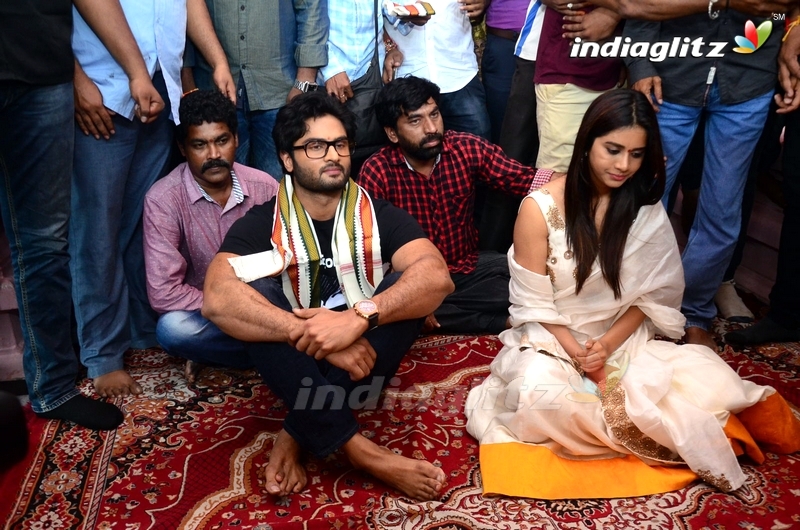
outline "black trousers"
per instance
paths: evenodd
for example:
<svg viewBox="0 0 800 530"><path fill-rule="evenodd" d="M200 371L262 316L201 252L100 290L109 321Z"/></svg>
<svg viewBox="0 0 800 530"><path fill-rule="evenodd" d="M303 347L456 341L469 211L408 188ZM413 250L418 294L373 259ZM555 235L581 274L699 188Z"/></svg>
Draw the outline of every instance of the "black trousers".
<svg viewBox="0 0 800 530"><path fill-rule="evenodd" d="M776 282L770 294L770 310L769 315L772 319L786 328L795 329L800 328L800 125L800 111L795 111L786 116L784 141L783 180L784 197L786 202L782 227L778 259Z"/></svg>
<svg viewBox="0 0 800 530"><path fill-rule="evenodd" d="M455 291L446 298L434 314L441 326L440 331L446 333L478 334L482 333L497 334L506 329L509 304L509 285L510 277L506 255L492 251L486 251L479 254L477 270L470 274L450 274L455 286Z"/></svg>

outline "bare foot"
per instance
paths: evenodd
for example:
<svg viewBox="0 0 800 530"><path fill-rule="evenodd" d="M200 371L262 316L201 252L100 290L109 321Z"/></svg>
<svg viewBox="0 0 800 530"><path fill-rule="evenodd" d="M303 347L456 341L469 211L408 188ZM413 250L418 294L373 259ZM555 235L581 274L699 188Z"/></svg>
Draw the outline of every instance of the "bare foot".
<svg viewBox="0 0 800 530"><path fill-rule="evenodd" d="M189 384L194 384L197 378L204 367L205 366L201 364L187 359L185 366L184 374L186 379Z"/></svg>
<svg viewBox="0 0 800 530"><path fill-rule="evenodd" d="M97 394L102 397L123 397L131 395L138 395L142 393L142 387L124 370L117 370L97 377L93 379L94 388Z"/></svg>
<svg viewBox="0 0 800 530"><path fill-rule="evenodd" d="M430 500L438 498L446 479L445 472L428 462L409 458L396 454L387 448L379 446L357 433L342 448L355 468L365 471L409 496L421 500Z"/></svg>
<svg viewBox="0 0 800 530"><path fill-rule="evenodd" d="M300 461L301 449L299 445L286 431L282 429L275 440L265 472L267 492L274 495L283 496L293 493L299 493L304 489L307 481L305 469Z"/></svg>
<svg viewBox="0 0 800 530"><path fill-rule="evenodd" d="M683 339L685 343L705 346L709 348L714 352L718 352L718 346L714 339L712 334L708 331L699 327L687 327Z"/></svg>

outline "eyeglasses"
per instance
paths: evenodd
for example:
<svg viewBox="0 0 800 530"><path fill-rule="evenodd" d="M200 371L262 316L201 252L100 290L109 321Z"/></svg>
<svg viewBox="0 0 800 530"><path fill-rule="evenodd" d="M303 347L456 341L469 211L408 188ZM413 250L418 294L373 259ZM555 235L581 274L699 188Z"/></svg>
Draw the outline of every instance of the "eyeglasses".
<svg viewBox="0 0 800 530"><path fill-rule="evenodd" d="M312 140L303 145L297 146L293 146L293 150L304 150L306 155L310 159L320 159L325 157L330 147L333 147L339 156L350 157L353 146L352 142L346 139L338 139L333 141L317 140Z"/></svg>

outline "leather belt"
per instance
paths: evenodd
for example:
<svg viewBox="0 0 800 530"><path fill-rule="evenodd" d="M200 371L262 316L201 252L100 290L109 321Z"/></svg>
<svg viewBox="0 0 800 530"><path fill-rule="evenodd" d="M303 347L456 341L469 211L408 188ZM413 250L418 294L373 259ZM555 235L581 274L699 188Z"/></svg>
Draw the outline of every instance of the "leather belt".
<svg viewBox="0 0 800 530"><path fill-rule="evenodd" d="M487 26L486 29L487 33L507 40L516 41L519 36L519 32L511 30L505 29L495 28Z"/></svg>

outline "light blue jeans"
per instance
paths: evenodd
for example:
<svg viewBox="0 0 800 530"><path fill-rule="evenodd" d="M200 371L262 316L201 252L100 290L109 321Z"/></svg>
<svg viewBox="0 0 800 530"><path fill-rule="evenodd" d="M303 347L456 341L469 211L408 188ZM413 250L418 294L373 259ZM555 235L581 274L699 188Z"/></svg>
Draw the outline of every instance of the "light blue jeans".
<svg viewBox="0 0 800 530"><path fill-rule="evenodd" d="M193 360L205 364L219 364L221 358L225 360L224 365L239 368L249 368L253 366L247 353L246 344L242 341L233 338L223 332L213 323L202 316L200 310L191 311L173 311L162 314L159 319L156 330L157 339L162 348L170 354L175 356Z"/></svg>
<svg viewBox="0 0 800 530"><path fill-rule="evenodd" d="M135 119L131 121L116 115L112 117L116 133L108 140L87 136L75 125L75 150L72 189L72 214L70 226L70 264L73 280L73 296L82 360L92 378L123 368L123 354L129 348L144 348L156 345L155 331L157 315L150 307L146 292L143 251L142 218L144 196L154 182L166 173L173 135L169 101L161 72L157 72L153 81L166 105L154 123L144 124Z"/></svg>
<svg viewBox="0 0 800 530"><path fill-rule="evenodd" d="M702 114L706 113L705 154L699 200L696 215L682 258L686 285L681 310L686 318L686 327L698 327L708 330L716 312L713 298L722 280L736 245L741 225L741 212L743 193L750 164L766 118L773 91L738 104L728 105L721 103L716 81L711 87L704 107L693 107L664 102L658 115L664 153L667 158L667 178L666 189L662 202L666 206L670 189L674 183Z"/></svg>
<svg viewBox="0 0 800 530"><path fill-rule="evenodd" d="M14 276L14 286L24 340L23 364L28 392L34 412L40 413L52 410L79 394L75 384L80 367L71 342L71 286L67 238L70 214L70 177L72 170L74 107L72 82L50 86L35 86L0 80L0 213L10 245Z"/></svg>

